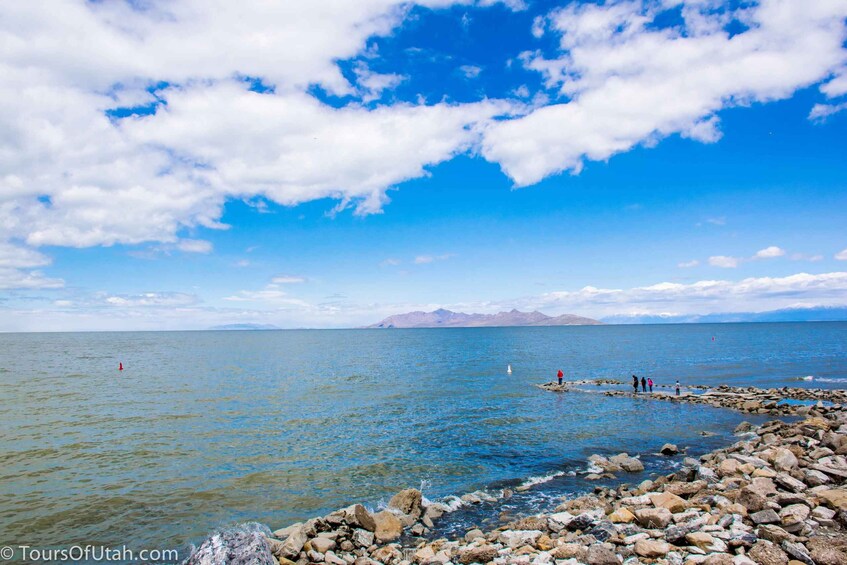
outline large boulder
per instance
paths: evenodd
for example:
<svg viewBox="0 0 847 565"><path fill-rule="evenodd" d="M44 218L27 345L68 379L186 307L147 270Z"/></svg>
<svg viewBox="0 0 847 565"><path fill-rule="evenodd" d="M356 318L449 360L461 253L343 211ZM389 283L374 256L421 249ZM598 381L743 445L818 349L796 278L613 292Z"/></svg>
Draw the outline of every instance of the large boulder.
<svg viewBox="0 0 847 565"><path fill-rule="evenodd" d="M630 456L626 453L622 453L609 458L611 462L619 466L624 470L628 472L639 472L644 471L643 463L638 459Z"/></svg>
<svg viewBox="0 0 847 565"><path fill-rule="evenodd" d="M388 503L388 507L395 509L404 514L417 518L421 516L422 510L422 495L420 491L416 489L406 489L399 492L392 497Z"/></svg>
<svg viewBox="0 0 847 565"><path fill-rule="evenodd" d="M250 524L214 533L199 546L192 551L188 558L184 561L185 565L218 565L222 563L233 565L278 565L278 561L272 553L266 536L270 535L270 531L257 525Z"/></svg>
<svg viewBox="0 0 847 565"><path fill-rule="evenodd" d="M534 545L542 534L542 532L537 530L507 530L500 533L498 537L498 541L503 544L513 548L525 545Z"/></svg>
<svg viewBox="0 0 847 565"><path fill-rule="evenodd" d="M375 536L378 541L384 543L392 541L400 537L403 531L403 523L392 511L384 510L373 515L375 526Z"/></svg>

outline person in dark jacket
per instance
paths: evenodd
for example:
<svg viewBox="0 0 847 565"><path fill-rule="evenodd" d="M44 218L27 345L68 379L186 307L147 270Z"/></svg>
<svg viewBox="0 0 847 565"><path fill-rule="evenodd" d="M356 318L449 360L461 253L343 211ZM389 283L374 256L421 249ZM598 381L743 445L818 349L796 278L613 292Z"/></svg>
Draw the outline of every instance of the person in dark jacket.
<svg viewBox="0 0 847 565"><path fill-rule="evenodd" d="M632 375L634 392L636 395L638 391L638 379L636 375Z"/></svg>
<svg viewBox="0 0 847 565"><path fill-rule="evenodd" d="M643 392L647 393L647 381L645 377L642 377L641 380L641 384Z"/></svg>

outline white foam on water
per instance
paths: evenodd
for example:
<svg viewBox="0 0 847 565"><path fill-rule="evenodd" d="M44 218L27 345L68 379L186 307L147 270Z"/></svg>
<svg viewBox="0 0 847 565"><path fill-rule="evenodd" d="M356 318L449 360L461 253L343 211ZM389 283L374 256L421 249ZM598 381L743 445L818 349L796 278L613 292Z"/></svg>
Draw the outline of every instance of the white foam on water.
<svg viewBox="0 0 847 565"><path fill-rule="evenodd" d="M815 379L819 382L838 383L843 383L847 382L847 378L825 378L821 377L823 378L819 378Z"/></svg>
<svg viewBox="0 0 847 565"><path fill-rule="evenodd" d="M559 471L551 474L542 476L530 477L523 482L519 487L530 487L549 482L559 477L567 475L565 471Z"/></svg>
<svg viewBox="0 0 847 565"><path fill-rule="evenodd" d="M797 380L806 381L812 381L814 380L814 376L810 375L806 376L797 378L799 379ZM821 380L826 380L824 379L818 379Z"/></svg>

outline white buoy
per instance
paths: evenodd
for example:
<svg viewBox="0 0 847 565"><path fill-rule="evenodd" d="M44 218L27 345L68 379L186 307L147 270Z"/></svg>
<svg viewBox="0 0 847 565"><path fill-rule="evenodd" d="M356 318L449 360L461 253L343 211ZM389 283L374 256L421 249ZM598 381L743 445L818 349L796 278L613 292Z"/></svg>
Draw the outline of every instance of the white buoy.
<svg viewBox="0 0 847 565"><path fill-rule="evenodd" d="M507 368L507 374L512 374L512 369L510 363Z"/></svg>

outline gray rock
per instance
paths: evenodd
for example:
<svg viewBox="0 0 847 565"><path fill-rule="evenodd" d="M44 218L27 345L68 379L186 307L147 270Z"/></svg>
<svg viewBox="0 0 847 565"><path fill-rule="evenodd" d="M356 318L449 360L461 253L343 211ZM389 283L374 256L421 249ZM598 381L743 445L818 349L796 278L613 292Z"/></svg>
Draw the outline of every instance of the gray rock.
<svg viewBox="0 0 847 565"><path fill-rule="evenodd" d="M792 492L797 493L805 491L807 488L806 484L801 481L796 479L785 473L780 473L774 478L774 482L785 489Z"/></svg>
<svg viewBox="0 0 847 565"><path fill-rule="evenodd" d="M793 542L787 540L782 542L781 547L790 558L800 561L808 565L815 565L815 564L805 547L801 543Z"/></svg>
<svg viewBox="0 0 847 565"><path fill-rule="evenodd" d="M769 508L750 515L750 519L757 525L764 524L771 524L780 523L780 518L778 514L772 509Z"/></svg>
<svg viewBox="0 0 847 565"><path fill-rule="evenodd" d="M257 525L244 525L233 529L217 532L205 540L199 547L195 548L184 562L185 565L217 565L224 563L231 565L278 565L278 561L271 552L266 536L272 535L270 531Z"/></svg>
<svg viewBox="0 0 847 565"><path fill-rule="evenodd" d="M374 533L363 529L355 529L351 537L351 540L355 546L365 548L370 547L374 542Z"/></svg>
<svg viewBox="0 0 847 565"><path fill-rule="evenodd" d="M584 513L575 517L567 526L568 529L573 530L580 530L584 531L590 527L595 521L595 517L589 513Z"/></svg>
<svg viewBox="0 0 847 565"><path fill-rule="evenodd" d="M620 565L620 562L614 552L610 549L601 544L593 544L588 549L588 553L586 559L587 565Z"/></svg>
<svg viewBox="0 0 847 565"><path fill-rule="evenodd" d="M617 533L613 524L608 521L601 521L588 530L586 533L593 536L597 541L604 542Z"/></svg>

